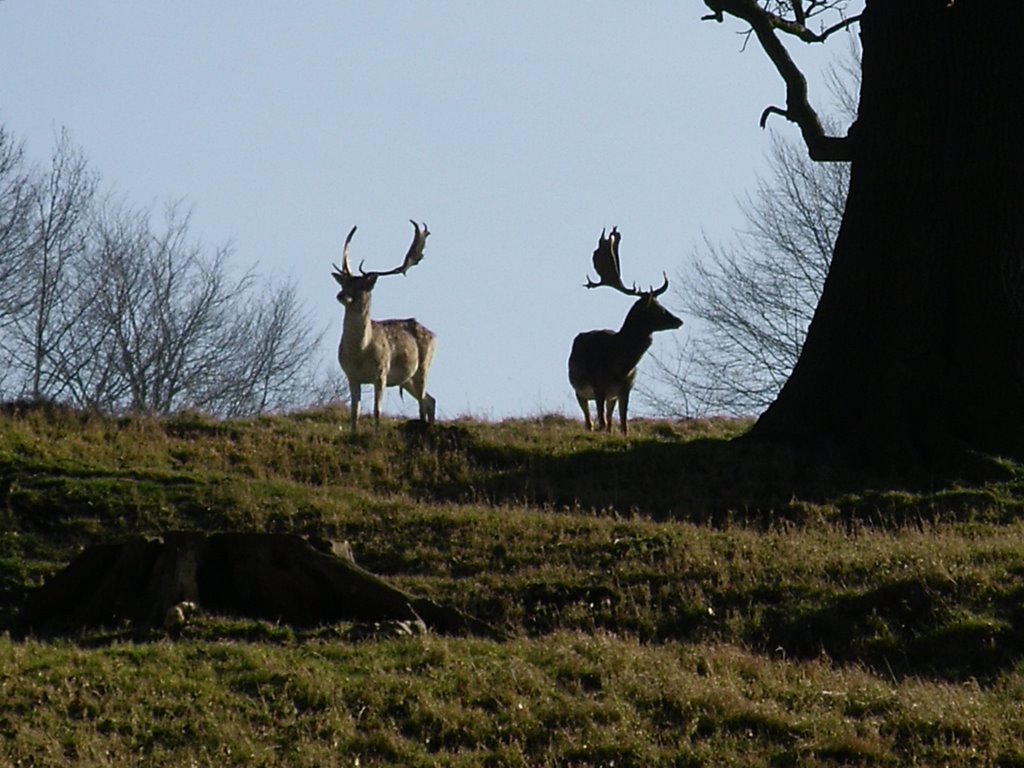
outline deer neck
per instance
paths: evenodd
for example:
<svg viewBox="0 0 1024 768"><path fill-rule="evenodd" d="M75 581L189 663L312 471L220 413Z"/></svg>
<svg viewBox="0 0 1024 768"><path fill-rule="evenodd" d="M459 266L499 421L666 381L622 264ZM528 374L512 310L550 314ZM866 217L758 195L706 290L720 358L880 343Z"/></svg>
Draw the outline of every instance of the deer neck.
<svg viewBox="0 0 1024 768"><path fill-rule="evenodd" d="M628 360L631 368L637 364L652 344L652 332L635 318L631 312L626 318L616 335L623 358Z"/></svg>
<svg viewBox="0 0 1024 768"><path fill-rule="evenodd" d="M344 350L363 350L370 346L373 333L370 309L371 303L368 296L365 301L355 302L345 308L341 345Z"/></svg>

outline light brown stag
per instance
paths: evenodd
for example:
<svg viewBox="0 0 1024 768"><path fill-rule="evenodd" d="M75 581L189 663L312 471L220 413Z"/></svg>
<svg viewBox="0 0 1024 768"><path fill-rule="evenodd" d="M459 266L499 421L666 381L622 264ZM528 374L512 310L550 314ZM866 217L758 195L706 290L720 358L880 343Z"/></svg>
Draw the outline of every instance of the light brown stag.
<svg viewBox="0 0 1024 768"><path fill-rule="evenodd" d="M415 231L414 238L401 266L382 272L365 272L360 264L358 276L352 273L349 260L349 247L357 228L353 226L345 241L341 269L334 265L333 277L341 287L336 299L344 306L343 329L338 352L339 363L348 380L351 400L351 425L354 433L358 421L361 384L372 384L374 388L374 421L379 425L382 397L386 387L398 386L418 400L420 420L430 423L434 421L436 400L426 392L426 380L436 347L436 337L432 332L413 318L403 319L371 320L371 295L378 279L383 276L403 274L422 260L428 229L412 220Z"/></svg>
<svg viewBox="0 0 1024 768"><path fill-rule="evenodd" d="M657 289L639 291L635 284L627 289L622 282L618 248L621 236L616 227L607 236L603 230L593 257L593 264L601 280L594 282L588 277L585 287L589 289L604 286L610 287L626 295L639 297L628 312L619 331L595 330L580 333L575 337L568 362L568 376L583 413L587 430L593 429L589 407L589 400L596 401L597 425L599 430L611 431L613 410L617 401L621 432L628 435L627 416L630 393L634 383L638 363L651 344L653 332L680 328L682 321L662 306L656 299L668 289L668 277L664 275L664 284Z"/></svg>

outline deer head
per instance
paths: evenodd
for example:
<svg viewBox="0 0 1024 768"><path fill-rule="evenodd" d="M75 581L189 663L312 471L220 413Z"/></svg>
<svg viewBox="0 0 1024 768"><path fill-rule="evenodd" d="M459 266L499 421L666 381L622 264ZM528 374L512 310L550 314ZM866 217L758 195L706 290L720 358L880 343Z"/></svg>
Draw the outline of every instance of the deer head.
<svg viewBox="0 0 1024 768"><path fill-rule="evenodd" d="M365 301L375 286L379 277L405 273L422 260L426 239L430 233L426 225L410 220L415 229L413 240L401 265L388 271L365 271L361 260L359 267L359 275L352 274L349 257L349 247L357 228L353 226L346 238L343 250L342 265L340 269L335 264L332 275L341 288L336 300L347 307L357 302Z"/></svg>

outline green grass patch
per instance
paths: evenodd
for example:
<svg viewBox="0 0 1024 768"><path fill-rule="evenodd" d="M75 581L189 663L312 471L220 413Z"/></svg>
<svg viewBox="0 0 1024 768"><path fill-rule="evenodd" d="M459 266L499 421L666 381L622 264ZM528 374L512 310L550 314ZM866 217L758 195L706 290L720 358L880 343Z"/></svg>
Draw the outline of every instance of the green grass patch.
<svg viewBox="0 0 1024 768"><path fill-rule="evenodd" d="M56 408L10 408L0 415L0 629L16 630L28 592L87 545L169 530L288 532L349 541L358 562L402 588L467 612L508 631L509 642L430 637L352 642L343 625L303 631L237 617L202 616L173 641L159 633L135 644L117 626L64 641L0 640L0 764L77 765L515 765L779 765L1024 764L1018 703L1024 694L1024 487L1017 467L1000 482L903 488L738 439L750 424L723 420L676 423L638 420L629 438L585 433L579 423L558 417L423 426L391 421L353 436L338 409L225 423L190 413L168 419L108 418Z"/></svg>
<svg viewBox="0 0 1024 768"><path fill-rule="evenodd" d="M823 662L767 658L725 645L650 645L603 634L556 633L541 639L500 643L427 637L349 645L316 641L291 643L170 642L85 649L73 645L0 642L2 758L9 763L104 765L122 764L341 765L735 765L906 764L912 757L933 764L973 762L979 753L1006 759L1017 752L1024 727L1013 712L1023 679L1016 672L995 688L911 680L890 684L860 669Z"/></svg>

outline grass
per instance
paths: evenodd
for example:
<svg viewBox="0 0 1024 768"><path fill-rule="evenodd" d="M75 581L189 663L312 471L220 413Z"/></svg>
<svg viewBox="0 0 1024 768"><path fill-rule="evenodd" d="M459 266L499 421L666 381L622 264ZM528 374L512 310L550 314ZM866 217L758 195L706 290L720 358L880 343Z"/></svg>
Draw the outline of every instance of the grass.
<svg viewBox="0 0 1024 768"><path fill-rule="evenodd" d="M913 679L894 685L855 665L842 667L824 660L793 661L720 645L647 644L606 634L559 633L502 643L432 637L351 644L330 643L161 642L88 650L74 645L0 642L5 713L0 721L10 764L59 765L387 765L817 765L831 763L868 765L925 764L1016 764L1024 728L1019 717L1020 680L991 687Z"/></svg>
<svg viewBox="0 0 1024 768"><path fill-rule="evenodd" d="M554 416L486 424L467 420L430 429L394 421L352 437L340 412L326 411L224 423L190 413L167 420L105 418L56 408L10 408L0 420L0 626L12 629L0 642L0 765L162 765L878 765L925 764L1024 765L1020 703L1024 695L1024 529L1020 470L1001 482L903 488L730 439L745 431L742 421L638 422L630 438L583 433L580 424ZM18 616L29 591L88 544L171 529L289 531L350 541L358 562L408 590L457 607L510 631L508 642L440 636L349 642L339 626L306 631L233 617L203 615L178 638L129 643L116 628L64 639L17 638Z"/></svg>

